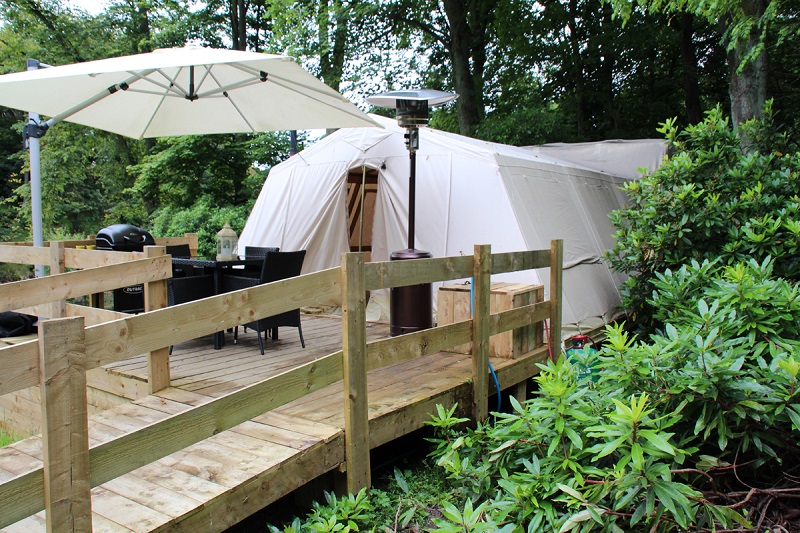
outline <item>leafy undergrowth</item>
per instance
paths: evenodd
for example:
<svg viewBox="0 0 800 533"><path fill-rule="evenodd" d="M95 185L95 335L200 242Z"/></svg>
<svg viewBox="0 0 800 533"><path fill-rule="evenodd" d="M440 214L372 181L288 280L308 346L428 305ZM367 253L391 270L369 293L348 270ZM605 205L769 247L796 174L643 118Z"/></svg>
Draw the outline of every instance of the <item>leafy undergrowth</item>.
<svg viewBox="0 0 800 533"><path fill-rule="evenodd" d="M309 519L272 532L316 531L547 532L663 532L800 531L800 519L796 503L800 497L800 430L800 285L773 276L771 260L723 266L712 262L697 263L658 275L653 300L666 327L645 341L636 340L621 326L609 326L603 349L542 365L535 398L521 404L512 399L513 413L498 413L494 421L466 431L458 429L464 420L453 416L454 410L441 407L431 423L438 432L431 455L436 465L421 475L422 483L411 486L412 475L396 473L393 488L363 493L316 507Z"/></svg>
<svg viewBox="0 0 800 533"><path fill-rule="evenodd" d="M9 445L21 439L14 434L8 432L0 427L0 448Z"/></svg>

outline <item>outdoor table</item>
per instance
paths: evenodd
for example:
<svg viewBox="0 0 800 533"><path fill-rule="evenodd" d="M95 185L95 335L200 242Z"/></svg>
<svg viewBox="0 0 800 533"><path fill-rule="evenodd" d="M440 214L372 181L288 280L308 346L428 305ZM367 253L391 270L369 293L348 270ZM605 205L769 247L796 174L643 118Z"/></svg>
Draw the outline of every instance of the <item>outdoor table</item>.
<svg viewBox="0 0 800 533"><path fill-rule="evenodd" d="M172 265L177 266L192 267L213 270L214 290L214 294L217 295L224 293L224 288L223 277L225 273L231 271L236 266L260 266L263 262L263 258L220 260L213 258L198 257L190 258L180 258L172 257ZM224 331L219 331L214 334L214 348L220 350L225 344Z"/></svg>

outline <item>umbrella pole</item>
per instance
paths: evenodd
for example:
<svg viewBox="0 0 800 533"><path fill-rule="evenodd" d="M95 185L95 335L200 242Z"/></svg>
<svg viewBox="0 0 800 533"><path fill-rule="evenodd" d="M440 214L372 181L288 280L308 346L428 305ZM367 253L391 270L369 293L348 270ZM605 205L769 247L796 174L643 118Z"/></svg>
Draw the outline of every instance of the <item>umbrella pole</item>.
<svg viewBox="0 0 800 533"><path fill-rule="evenodd" d="M33 246L40 247L44 246L42 221L42 193L41 178L40 155L40 138L29 137L30 177L31 203ZM35 277L44 277L44 265L37 265L35 267ZM35 114L31 113L31 120L37 123L38 115L34 118Z"/></svg>
<svg viewBox="0 0 800 533"><path fill-rule="evenodd" d="M33 244L36 247L43 247L44 243L43 237L42 218L42 196L40 155L40 138L32 134L28 139L30 170L31 205ZM40 118L38 113L29 112L29 123L38 127ZM40 65L38 60L29 59L27 65L27 70L38 70ZM45 273L43 264L42 265L35 265L35 278L43 277Z"/></svg>

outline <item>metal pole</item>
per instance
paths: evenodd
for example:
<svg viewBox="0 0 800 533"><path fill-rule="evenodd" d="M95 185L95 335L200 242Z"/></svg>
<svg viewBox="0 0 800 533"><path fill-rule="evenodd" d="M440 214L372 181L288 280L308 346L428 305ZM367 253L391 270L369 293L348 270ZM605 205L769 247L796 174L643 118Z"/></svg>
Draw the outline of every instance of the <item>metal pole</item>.
<svg viewBox="0 0 800 533"><path fill-rule="evenodd" d="M290 146L289 153L290 157L298 153L297 140L297 130L290 130Z"/></svg>
<svg viewBox="0 0 800 533"><path fill-rule="evenodd" d="M362 253L363 239L363 216L364 212L365 190L366 170L366 166L362 164L362 175L361 188L360 201L359 224L359 244L358 251Z"/></svg>
<svg viewBox="0 0 800 533"><path fill-rule="evenodd" d="M31 200L33 245L37 247L42 247L44 242L43 238L42 219L42 196L41 177L40 154L40 139L31 135L28 139L30 165L30 178ZM27 66L27 70L39 70L39 61L32 59L28 59ZM29 112L29 123L39 125L40 118L38 113ZM35 267L35 275L37 278L45 276L44 265L37 265Z"/></svg>
<svg viewBox="0 0 800 533"><path fill-rule="evenodd" d="M410 152L410 170L409 187L408 236L408 249L413 250L415 247L415 208L416 156L416 151L412 149Z"/></svg>

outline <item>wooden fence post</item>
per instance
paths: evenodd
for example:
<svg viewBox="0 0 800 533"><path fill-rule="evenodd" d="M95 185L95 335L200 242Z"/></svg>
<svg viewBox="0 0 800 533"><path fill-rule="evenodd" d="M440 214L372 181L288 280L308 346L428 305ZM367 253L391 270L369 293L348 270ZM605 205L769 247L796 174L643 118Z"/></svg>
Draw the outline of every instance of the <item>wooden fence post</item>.
<svg viewBox="0 0 800 533"><path fill-rule="evenodd" d="M198 233L184 233L184 237L188 240L190 251L190 255L193 257L198 255L198 250L199 244Z"/></svg>
<svg viewBox="0 0 800 533"><path fill-rule="evenodd" d="M80 317L41 321L38 328L43 450L44 488L47 532L92 532L92 527L89 462L88 414L86 384L84 318Z"/></svg>
<svg viewBox="0 0 800 533"><path fill-rule="evenodd" d="M562 299L563 265L563 240L551 240L550 286L550 342L552 358L556 361L561 354Z"/></svg>
<svg viewBox="0 0 800 533"><path fill-rule="evenodd" d="M148 353L148 393L153 394L170 386L170 371L169 348L165 347ZM159 280L154 282L145 283L144 292L145 311L157 310L167 307L167 280ZM161 246L145 246L144 251L145 257L150 258L165 255L167 247Z"/></svg>
<svg viewBox="0 0 800 533"><path fill-rule="evenodd" d="M347 488L349 492L355 494L362 488L371 486L367 373L366 322L364 253L344 253L341 262L342 291L343 363L345 415L345 448L347 471Z"/></svg>
<svg viewBox="0 0 800 533"><path fill-rule="evenodd" d="M50 275L60 274L65 272L65 245L63 241L50 241ZM66 316L66 302L63 300L49 303L50 311L50 318L60 318Z"/></svg>
<svg viewBox="0 0 800 533"><path fill-rule="evenodd" d="M472 354L473 394L473 416L476 422L484 421L488 416L489 359L490 337L490 310L492 261L490 245L475 245L474 250L473 277L473 292L474 296Z"/></svg>

